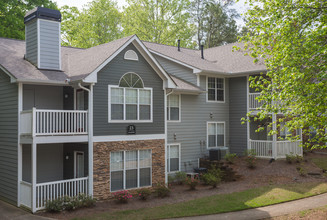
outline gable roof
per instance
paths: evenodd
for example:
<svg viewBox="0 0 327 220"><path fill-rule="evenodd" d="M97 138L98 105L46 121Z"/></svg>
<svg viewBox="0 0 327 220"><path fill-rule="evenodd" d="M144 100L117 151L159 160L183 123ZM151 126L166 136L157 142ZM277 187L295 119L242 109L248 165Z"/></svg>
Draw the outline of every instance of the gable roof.
<svg viewBox="0 0 327 220"><path fill-rule="evenodd" d="M177 88L173 91L180 92L193 94L197 94L204 93L207 92L201 88L190 83L178 77L171 75L170 75L172 79L173 79L177 86Z"/></svg>

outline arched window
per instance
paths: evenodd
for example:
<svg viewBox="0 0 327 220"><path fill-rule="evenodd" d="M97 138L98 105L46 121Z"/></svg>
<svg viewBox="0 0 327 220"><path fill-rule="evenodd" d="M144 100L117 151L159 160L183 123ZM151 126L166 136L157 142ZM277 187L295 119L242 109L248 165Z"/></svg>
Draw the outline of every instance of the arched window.
<svg viewBox="0 0 327 220"><path fill-rule="evenodd" d="M124 55L124 59L129 60L131 60L138 61L138 57L137 53L133 50L130 50L126 51Z"/></svg>
<svg viewBox="0 0 327 220"><path fill-rule="evenodd" d="M139 75L135 73L125 73L121 78L118 85L119 86L109 85L109 121L117 123L118 122L152 122L152 88L144 88L144 84L143 81Z"/></svg>

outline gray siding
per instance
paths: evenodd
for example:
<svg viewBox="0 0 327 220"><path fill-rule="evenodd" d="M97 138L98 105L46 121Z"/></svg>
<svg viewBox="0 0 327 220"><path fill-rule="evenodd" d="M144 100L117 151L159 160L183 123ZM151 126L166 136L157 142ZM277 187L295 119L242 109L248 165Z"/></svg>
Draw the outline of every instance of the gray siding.
<svg viewBox="0 0 327 220"><path fill-rule="evenodd" d="M63 91L63 87L61 86L51 86L31 85L23 85L23 110L29 110L35 107L38 109L47 109L62 110L64 106L62 105L64 104L63 97L64 96Z"/></svg>
<svg viewBox="0 0 327 220"><path fill-rule="evenodd" d="M164 123L164 100L163 81L151 67L133 45L129 45L98 73L98 82L94 87L94 136L109 135L125 135L127 131L127 126L132 123L108 123L108 85L118 85L121 77L128 72L135 72L142 78L145 87L153 87L153 123L133 123L136 127L136 134L165 134ZM137 54L139 58L139 61L124 60L124 53L130 49L134 50Z"/></svg>
<svg viewBox="0 0 327 220"><path fill-rule="evenodd" d="M37 58L38 48L37 23L35 19L34 21L27 23L25 27L26 33L25 32L26 44L26 59L30 61L32 63L36 65L37 65Z"/></svg>
<svg viewBox="0 0 327 220"><path fill-rule="evenodd" d="M173 75L178 77L186 81L195 85L197 85L197 77L193 72L192 70L181 65L168 60L156 55L155 56L155 57L159 62L166 72Z"/></svg>
<svg viewBox="0 0 327 220"><path fill-rule="evenodd" d="M60 62L59 51L61 50L60 43L60 24L59 22L55 22L39 19L40 25L40 67L38 68L45 69L52 69L59 70L60 68Z"/></svg>
<svg viewBox="0 0 327 220"><path fill-rule="evenodd" d="M0 197L10 202L15 204L17 200L17 152L18 146L17 139L18 135L17 131L18 121L18 88L17 84L11 84L10 79L5 73L0 70L0 135Z"/></svg>
<svg viewBox="0 0 327 220"><path fill-rule="evenodd" d="M247 92L246 77L239 77L237 78L230 78L230 88L229 86L230 96L229 95L230 104L230 152L240 155L247 149L247 127L246 123L242 125L241 120L242 117L246 117L247 109Z"/></svg>
<svg viewBox="0 0 327 220"><path fill-rule="evenodd" d="M229 146L229 80L225 78L225 103L206 102L206 93L198 95L181 95L181 122L168 122L168 144L179 143L181 144L181 171L191 171L198 166L197 162L198 158L208 155L207 145L203 146L200 146L200 141L203 141L207 144L207 122L225 122L225 146ZM206 89L206 76L200 76L200 84L201 88ZM213 114L213 118L210 118L211 111ZM176 134L176 140L174 140L174 134Z"/></svg>

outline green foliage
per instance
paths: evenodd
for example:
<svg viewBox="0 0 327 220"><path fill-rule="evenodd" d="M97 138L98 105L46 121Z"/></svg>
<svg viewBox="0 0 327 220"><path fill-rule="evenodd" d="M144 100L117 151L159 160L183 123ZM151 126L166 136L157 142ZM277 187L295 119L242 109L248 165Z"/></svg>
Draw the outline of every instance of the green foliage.
<svg viewBox="0 0 327 220"><path fill-rule="evenodd" d="M202 175L202 178L205 183L206 184L212 186L214 188L216 188L219 183L221 182L223 174L223 172L218 168L213 165L212 165L208 172Z"/></svg>
<svg viewBox="0 0 327 220"><path fill-rule="evenodd" d="M286 161L291 164L292 163L296 162L297 163L301 163L303 161L303 157L297 154L295 155L291 152L290 154L286 154Z"/></svg>
<svg viewBox="0 0 327 220"><path fill-rule="evenodd" d="M80 11L75 7L64 6L60 9L63 17L62 22L62 34L63 40L62 44L68 46L87 48L112 41L118 39L122 37L121 24L121 14L118 10L118 7L116 2L108 0L94 0L90 2Z"/></svg>
<svg viewBox="0 0 327 220"><path fill-rule="evenodd" d="M151 0L127 0L128 6L124 10L124 17L122 21L122 26L124 30L124 35L126 36L134 34L137 34L140 39L147 41L171 45L176 45L177 39L181 39L181 46L185 47L191 45L191 42L194 31L188 21L190 16L187 10L189 4L189 0L159 0L155 1Z"/></svg>
<svg viewBox="0 0 327 220"><path fill-rule="evenodd" d="M327 1L306 0L300 1L287 1L273 0L269 1L261 0L248 0L252 7L246 14L247 25L249 30L247 34L240 39L246 44L243 49L246 53L255 59L255 62L264 63L268 70L265 77L262 75L250 78L251 82L250 86L261 92L261 96L257 99L263 103L263 105L256 118L261 120L270 117L270 113L283 113L289 120L285 121L285 126L292 132L298 129L302 129L303 134L310 137L310 131L316 130L316 135L308 140L305 145L314 148L323 148L327 145L321 144L327 142L327 95L327 61L326 44L327 28L326 24L327 16ZM272 129L271 134L277 134L278 124L276 129ZM294 139L299 139L299 135L289 138Z"/></svg>
<svg viewBox="0 0 327 220"><path fill-rule="evenodd" d="M128 201L129 200L133 198L131 197L133 197L131 193L128 192L130 191L124 190L120 191L119 191L112 193L113 197L117 202L122 203L127 203Z"/></svg>
<svg viewBox="0 0 327 220"><path fill-rule="evenodd" d="M50 201L50 200L46 202L46 211L49 212L60 212L65 210L70 211L83 207L91 207L95 205L96 201L95 199L90 196L88 196L84 194L79 194L77 197L73 197L65 196L61 198L59 198L55 200Z"/></svg>
<svg viewBox="0 0 327 220"><path fill-rule="evenodd" d="M25 39L25 32L24 17L27 11L31 10L38 6L45 7L53 9L57 9L57 4L49 0L23 0L25 1L19 0L0 0L0 37L12 38L17 39Z"/></svg>
<svg viewBox="0 0 327 220"><path fill-rule="evenodd" d="M237 159L237 155L234 153L230 154L232 153L227 153L224 157L224 158L229 164L233 164L235 160L236 157Z"/></svg>
<svg viewBox="0 0 327 220"><path fill-rule="evenodd" d="M198 177L188 177L185 179L185 183L189 186L191 190L195 190L197 185L199 184L199 180Z"/></svg>
<svg viewBox="0 0 327 220"><path fill-rule="evenodd" d="M305 164L301 163L300 166L299 165L296 169L298 170L300 176L305 176L307 174L307 170L304 165Z"/></svg>
<svg viewBox="0 0 327 220"><path fill-rule="evenodd" d="M256 162L257 158L256 157L256 153L254 149L249 149L251 150L246 150L245 153L245 160L247 164L248 168L251 168L252 169L256 167Z"/></svg>
<svg viewBox="0 0 327 220"><path fill-rule="evenodd" d="M187 176L185 172L179 171L180 172L176 172L175 175L175 181L178 183L176 184L182 185L184 183Z"/></svg>
<svg viewBox="0 0 327 220"><path fill-rule="evenodd" d="M144 188L137 191L137 193L138 197L142 200L147 200L150 196L152 194L151 190L147 188Z"/></svg>
<svg viewBox="0 0 327 220"><path fill-rule="evenodd" d="M164 183L159 183L154 189L154 191L157 197L161 198L168 197L170 194L170 189L167 187L166 187Z"/></svg>

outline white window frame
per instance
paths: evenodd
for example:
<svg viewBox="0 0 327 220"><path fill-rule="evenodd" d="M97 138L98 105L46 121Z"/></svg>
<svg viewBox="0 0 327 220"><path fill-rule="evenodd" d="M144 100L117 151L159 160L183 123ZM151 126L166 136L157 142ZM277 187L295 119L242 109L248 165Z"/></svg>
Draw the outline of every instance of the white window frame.
<svg viewBox="0 0 327 220"><path fill-rule="evenodd" d="M152 149L143 149L141 150L135 150L117 151L118 152L123 152L123 189L115 190L116 191L111 191L111 182L112 184L111 177L111 171L112 173L111 166L111 153L113 153L114 152L110 152L110 157L109 164L110 168L109 172L110 176L110 182L109 191L111 192L115 192L123 190L131 190L135 189L151 187L152 185L152 166L153 168L152 159ZM133 188L130 188L126 189L126 170L130 170L131 169L126 169L126 151L136 151L137 153L137 187ZM140 187L140 151L141 151L145 150L150 150L151 159L150 164L151 162L151 166L149 167L141 167L144 168L150 168L150 185L148 186L144 186Z"/></svg>
<svg viewBox="0 0 327 220"><path fill-rule="evenodd" d="M167 160L167 173L171 174L174 173L181 171L181 144L179 143L170 143L172 144L167 144L167 158L166 156ZM176 171L170 171L170 147L173 146L178 146L179 154L179 169Z"/></svg>
<svg viewBox="0 0 327 220"><path fill-rule="evenodd" d="M167 121L170 122L181 122L181 94L171 94L167 96L167 101L166 105L168 106L166 106L167 110ZM175 95L179 96L179 120L170 120L170 95Z"/></svg>
<svg viewBox="0 0 327 220"><path fill-rule="evenodd" d="M206 97L206 102L219 103L225 103L226 97L226 78L224 77L210 76L206 76L206 92L207 90ZM223 87L224 95L224 101L210 100L208 100L208 78L213 78L217 79L215 78L223 79L223 85L224 89ZM217 89L216 86L216 82L215 84L215 94ZM214 95L217 96L217 95L218 94Z"/></svg>
<svg viewBox="0 0 327 220"><path fill-rule="evenodd" d="M207 139L207 149L226 149L226 126L225 121L207 121L207 135L206 133ZM212 123L219 124L219 123L224 125L224 146L221 146L209 147L209 124L211 124ZM217 137L216 139L216 146L217 144Z"/></svg>
<svg viewBox="0 0 327 220"><path fill-rule="evenodd" d="M153 121L153 89L144 87L145 88L134 88L124 87L120 87L116 85L108 85L108 122L111 123L152 123ZM111 119L111 88L118 88L123 89L124 93L123 99L123 120L117 120ZM133 89L137 90L138 97L137 106L137 120L126 120L126 100L125 93L126 89ZM139 97L140 99L139 92L141 90L149 90L150 92L150 120L140 120L139 117L140 113L139 108L140 110L140 106Z"/></svg>

